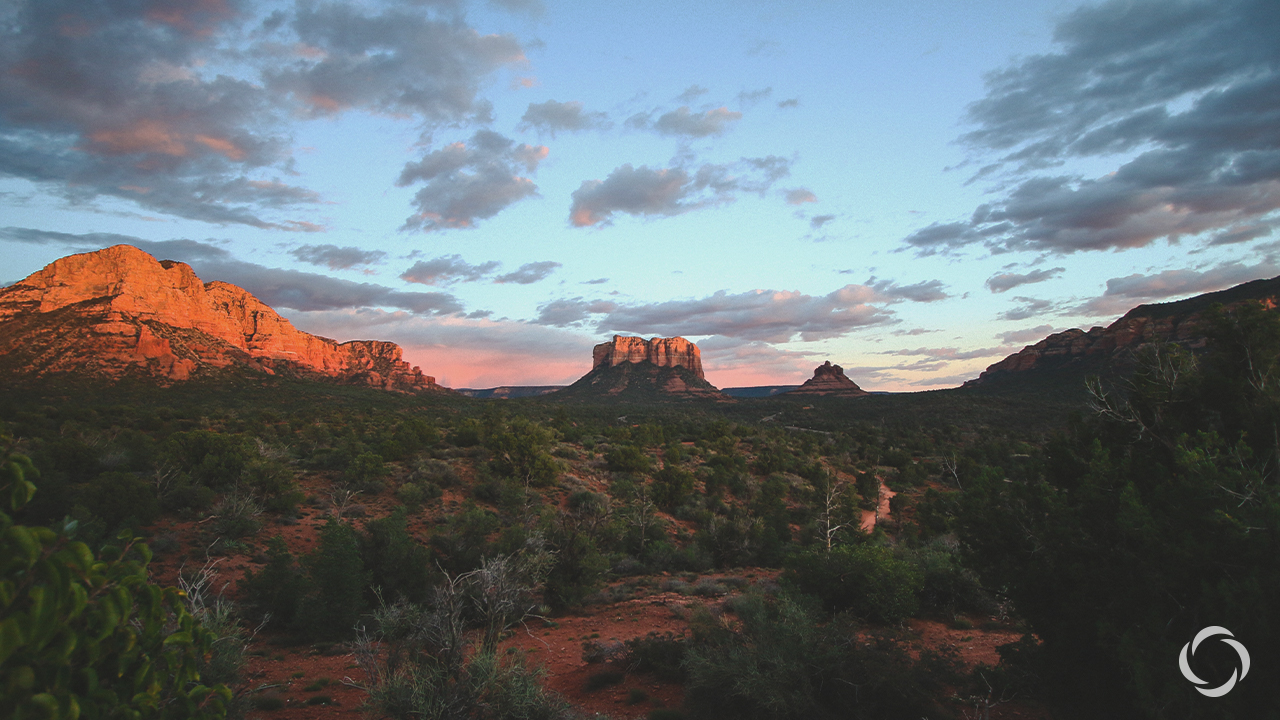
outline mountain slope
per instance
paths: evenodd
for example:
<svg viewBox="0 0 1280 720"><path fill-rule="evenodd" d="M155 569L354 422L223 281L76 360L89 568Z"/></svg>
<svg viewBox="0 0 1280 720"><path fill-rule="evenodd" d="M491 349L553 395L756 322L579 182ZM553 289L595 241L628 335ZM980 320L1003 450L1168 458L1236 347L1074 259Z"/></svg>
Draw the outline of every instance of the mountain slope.
<svg viewBox="0 0 1280 720"><path fill-rule="evenodd" d="M442 390L433 380L402 360L400 347L392 343L377 341L338 342L297 330L291 323L245 290L223 282L202 282L187 264L160 260L132 246L120 245L103 250L65 257L0 292L0 370L12 379L63 373L109 380L127 376L151 378L162 385L237 371L290 375L402 391Z"/></svg>

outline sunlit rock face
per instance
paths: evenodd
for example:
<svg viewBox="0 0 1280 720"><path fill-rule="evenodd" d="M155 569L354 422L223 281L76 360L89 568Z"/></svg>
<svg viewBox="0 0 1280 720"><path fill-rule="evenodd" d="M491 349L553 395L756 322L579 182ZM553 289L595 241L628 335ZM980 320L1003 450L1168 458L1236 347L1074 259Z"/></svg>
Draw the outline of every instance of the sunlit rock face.
<svg viewBox="0 0 1280 720"><path fill-rule="evenodd" d="M654 338L647 340L638 337L614 336L612 340L593 347L593 369L570 386L556 393L561 398L601 398L614 397L634 399L701 398L725 401L730 400L705 379L699 350L695 344L683 338Z"/></svg>
<svg viewBox="0 0 1280 720"><path fill-rule="evenodd" d="M705 379L698 347L693 343L681 337L644 339L639 337L615 336L611 341L597 345L593 348L593 369L602 367L612 367L627 363L650 362L659 367L684 367L690 370L700 379Z"/></svg>
<svg viewBox="0 0 1280 720"><path fill-rule="evenodd" d="M296 330L291 323L245 290L223 282L202 282L187 264L158 260L133 246L119 245L104 250L65 257L0 292L0 357L8 370L36 376L52 373L75 373L111 378L135 373L169 383L228 368L242 368L271 374L284 373L401 391L437 390L434 379L402 361L401 348L393 343L376 341L337 342Z"/></svg>
<svg viewBox="0 0 1280 720"><path fill-rule="evenodd" d="M815 369L813 377L794 390L789 391L786 395L816 395L863 396L869 394L844 375L843 367L826 362Z"/></svg>

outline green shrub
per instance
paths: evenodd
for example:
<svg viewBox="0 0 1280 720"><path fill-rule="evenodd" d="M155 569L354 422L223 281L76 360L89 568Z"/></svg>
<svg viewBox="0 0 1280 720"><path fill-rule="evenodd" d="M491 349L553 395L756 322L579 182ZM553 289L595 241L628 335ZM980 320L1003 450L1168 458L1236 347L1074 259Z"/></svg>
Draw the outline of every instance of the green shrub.
<svg viewBox="0 0 1280 720"><path fill-rule="evenodd" d="M854 546L839 546L829 552L807 551L788 557L783 577L802 591L817 597L830 612L850 611L859 616L878 623L896 623L914 614L919 606L917 597L922 585L921 575L913 565L895 557L891 549L868 544Z"/></svg>
<svg viewBox="0 0 1280 720"><path fill-rule="evenodd" d="M652 673L661 679L671 682L682 682L684 678L683 662L688 648L688 641L669 631L665 633L650 632L645 638L636 638L626 641L625 645L627 650L625 660L629 668L638 672Z"/></svg>
<svg viewBox="0 0 1280 720"><path fill-rule="evenodd" d="M103 520L107 529L112 530L125 526L135 527L150 524L158 517L160 509L154 488L148 483L130 473L112 471L99 475L91 482L76 489L74 496L77 504L84 506Z"/></svg>
<svg viewBox="0 0 1280 720"><path fill-rule="evenodd" d="M256 573L247 567L239 586L246 613L257 622L267 618L271 626L277 628L288 628L296 615L299 603L308 590L308 582L303 572L288 549L282 537L277 534L268 541L267 563Z"/></svg>
<svg viewBox="0 0 1280 720"><path fill-rule="evenodd" d="M366 522L361 542L364 566L368 569L372 586L379 587L385 599L390 603L402 598L414 602L421 602L426 599L430 575L430 552L407 532L407 517L404 507L399 507L386 517Z"/></svg>
<svg viewBox="0 0 1280 720"><path fill-rule="evenodd" d="M213 520L209 526L210 531L217 537L229 540L237 540L257 533L261 528L260 516L264 510L250 496L234 494L227 496L213 508Z"/></svg>
<svg viewBox="0 0 1280 720"><path fill-rule="evenodd" d="M685 503L693 493L695 483L694 476L688 471L676 465L667 464L653 475L653 499L656 504L666 510L671 510Z"/></svg>
<svg viewBox="0 0 1280 720"><path fill-rule="evenodd" d="M370 494L375 494L381 491L383 484L383 480L389 472L385 462L381 455L371 452L362 452L354 457L343 473L341 479L344 485L353 490Z"/></svg>
<svg viewBox="0 0 1280 720"><path fill-rule="evenodd" d="M225 686L201 684L200 664L216 637L189 612L177 590L148 583L146 567L151 555L145 545L122 536L123 545L103 547L96 559L87 546L68 537L71 526L59 531L15 524L12 518L34 495L36 471L26 457L8 452L8 438L0 438L0 584L5 607L0 622L0 716L14 718L135 716L167 719L224 717L231 693Z"/></svg>
<svg viewBox="0 0 1280 720"><path fill-rule="evenodd" d="M715 719L790 720L831 717L862 719L936 717L944 713L934 702L947 684L957 680L952 660L923 651L919 663L893 640L882 635L860 636L857 642L849 642L858 632L844 616L824 624L800 602L785 595L772 602L754 596L740 608L740 630L727 629L704 612L694 617L695 640L684 663L687 673L685 704L697 717Z"/></svg>
<svg viewBox="0 0 1280 720"><path fill-rule="evenodd" d="M652 465L652 459L640 448L633 445L614 445L607 450L605 454L606 465L609 470L617 472L625 472L641 474L649 471Z"/></svg>
<svg viewBox="0 0 1280 720"><path fill-rule="evenodd" d="M293 622L294 631L310 639L335 640L345 639L353 635L355 623L363 608L363 593L368 583L361 556L359 536L351 526L331 517L321 529L319 543L315 551L304 558L302 564L307 570L311 592L302 599Z"/></svg>

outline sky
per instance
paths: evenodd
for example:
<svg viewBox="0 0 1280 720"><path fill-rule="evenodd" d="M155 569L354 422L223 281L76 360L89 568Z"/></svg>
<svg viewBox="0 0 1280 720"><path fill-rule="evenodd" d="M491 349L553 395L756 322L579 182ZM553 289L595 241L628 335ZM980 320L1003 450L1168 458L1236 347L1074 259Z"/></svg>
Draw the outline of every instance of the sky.
<svg viewBox="0 0 1280 720"><path fill-rule="evenodd" d="M1170 301L1280 274L1280 4L1273 0L985 1L603 2L416 0L0 0L0 283L9 285L62 256L125 243L192 266L201 278L240 285L306 331L339 340L378 339L400 343L407 359L449 387L568 384L591 369L591 348L615 334L688 338L699 344L708 380L719 387L800 383L827 359L867 390L914 391L958 386L991 364L1052 332L1108 324L1137 304Z"/></svg>

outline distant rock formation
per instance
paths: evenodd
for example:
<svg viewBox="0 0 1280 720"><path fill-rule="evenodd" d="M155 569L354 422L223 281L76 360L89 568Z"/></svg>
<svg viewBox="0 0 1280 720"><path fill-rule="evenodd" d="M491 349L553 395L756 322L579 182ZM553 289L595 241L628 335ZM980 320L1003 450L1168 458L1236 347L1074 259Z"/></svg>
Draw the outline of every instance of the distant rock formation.
<svg viewBox="0 0 1280 720"><path fill-rule="evenodd" d="M1052 372L1103 373L1115 369L1124 370L1132 360L1134 352L1146 344L1156 342L1175 343L1194 351L1205 347L1207 341L1202 324L1204 311L1214 304L1230 305L1246 301L1260 301L1273 308L1280 296L1280 277L1249 282L1226 290L1201 295L1181 301L1137 306L1107 327L1094 327L1089 330L1073 329L1053 334L990 366L976 379L964 384L970 387L983 387L1020 377L1041 376Z"/></svg>
<svg viewBox="0 0 1280 720"><path fill-rule="evenodd" d="M202 282L187 264L159 260L130 245L118 245L103 250L65 257L7 288L0 289L0 365L9 375L38 376L54 373L70 373L112 379L131 374L149 377L166 384L231 369L245 369L270 374L281 373L400 391L444 390L433 379L403 361L399 345L378 341L337 342L297 330L290 323L245 290L223 282Z"/></svg>
<svg viewBox="0 0 1280 720"><path fill-rule="evenodd" d="M700 357L700 352L696 345L681 337L644 339L639 337L620 336L615 335L610 342L598 344L593 349L593 369L604 366L612 367L627 363L650 362L659 367L684 367L690 369L699 379L705 379Z"/></svg>
<svg viewBox="0 0 1280 720"><path fill-rule="evenodd" d="M869 395L845 375L842 367L838 365L832 365L830 361L825 361L824 364L815 368L813 377L797 388L786 393L789 396L808 396L813 395L855 397Z"/></svg>
<svg viewBox="0 0 1280 720"><path fill-rule="evenodd" d="M625 396L635 399L673 397L704 397L724 400L728 399L705 379L699 351L696 345L681 337L649 339L615 335L612 340L593 347L593 369L573 384L549 397Z"/></svg>

